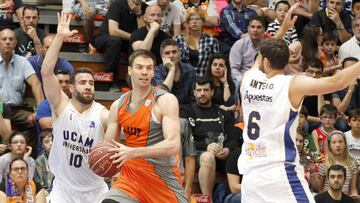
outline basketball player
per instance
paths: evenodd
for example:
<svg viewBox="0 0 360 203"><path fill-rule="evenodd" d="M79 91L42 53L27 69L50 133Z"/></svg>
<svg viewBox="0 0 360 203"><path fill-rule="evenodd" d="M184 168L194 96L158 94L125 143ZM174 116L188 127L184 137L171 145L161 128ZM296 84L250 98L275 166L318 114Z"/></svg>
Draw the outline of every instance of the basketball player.
<svg viewBox="0 0 360 203"><path fill-rule="evenodd" d="M115 163L119 164L121 174L108 193L104 197L103 203L127 202L125 203L145 202L149 203L188 202L184 191L181 185L181 179L175 156L179 154L180 146L180 131L179 110L178 103L175 96L152 86L151 82L154 72L155 59L152 53L146 50L136 50L129 58L128 74L130 74L133 90L123 95L112 104L109 115L108 128L106 134L106 139L116 138L121 129L125 135L125 145L116 142L117 148L113 150L117 153L111 157Z"/></svg>
<svg viewBox="0 0 360 203"><path fill-rule="evenodd" d="M304 171L299 162L299 157L297 152L295 139L298 120L298 113L301 107L302 101L305 95L314 95L330 93L345 88L360 75L360 62L353 65L348 68L343 70L331 77L313 78L302 75L294 76L284 75L284 67L287 65L289 57L289 49L284 40L276 39L270 39L264 41L260 46L260 53L254 65L249 71L245 73L240 89L244 119L244 131L243 135L244 141L242 152L238 161L239 172L244 175L241 186L242 198L241 203L266 202L285 202L289 203L294 202L315 202L311 194L304 177Z"/></svg>
<svg viewBox="0 0 360 203"><path fill-rule="evenodd" d="M99 142L103 142L107 119L108 111L105 107L94 101L94 78L92 73L89 69L83 68L76 69L70 80L70 85L69 89L72 95L71 101L66 94L62 91L54 73L54 69L57 58L64 39L76 33L77 31L70 31L69 28L71 17L62 12L58 17L58 24L57 33L44 59L41 71L45 94L51 106L53 114L53 143L49 157L49 166L55 177L52 190L50 196L52 203L86 203L99 202L102 195L108 191L107 186L102 178L94 174L89 168L87 163L89 150Z"/></svg>

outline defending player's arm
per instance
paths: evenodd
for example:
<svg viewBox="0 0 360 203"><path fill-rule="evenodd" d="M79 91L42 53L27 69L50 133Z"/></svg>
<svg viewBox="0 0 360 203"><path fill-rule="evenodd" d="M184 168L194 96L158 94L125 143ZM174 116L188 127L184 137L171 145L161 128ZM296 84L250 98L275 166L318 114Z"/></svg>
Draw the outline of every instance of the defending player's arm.
<svg viewBox="0 0 360 203"><path fill-rule="evenodd" d="M299 106L301 101L305 95L314 95L325 94L329 93L346 88L349 84L353 82L360 74L360 62L358 62L347 68L340 71L331 77L313 78L305 76L295 76L292 80L290 84L289 91L289 96L292 106L296 108ZM316 84L316 88L314 88L314 84Z"/></svg>
<svg viewBox="0 0 360 203"><path fill-rule="evenodd" d="M54 73L55 64L56 64L59 53L64 39L71 36L77 32L76 30L70 31L69 28L71 17L64 12L61 12L61 14L58 13L58 24L57 33L51 45L48 50L43 62L42 68L41 69L41 73L43 81L44 90L46 97L49 101L52 107L55 111L55 115L62 111L60 110L65 107L68 98L65 93L62 92L60 86Z"/></svg>
<svg viewBox="0 0 360 203"><path fill-rule="evenodd" d="M145 158L152 158L168 156L175 155L179 153L180 147L180 129L179 112L179 108L177 100L175 96L171 94L164 94L158 98L157 103L158 108L157 113L161 116L163 135L164 133L164 140L154 145L145 147L140 147L134 148L128 147L119 143L115 142L119 147L113 150L118 153L110 158L114 159L114 163L119 163L120 167L126 160L138 157Z"/></svg>
<svg viewBox="0 0 360 203"><path fill-rule="evenodd" d="M107 126L109 125L107 125L109 114L109 113L108 109L104 107L101 112L100 115L100 121L104 132L108 131L107 130Z"/></svg>
<svg viewBox="0 0 360 203"><path fill-rule="evenodd" d="M119 130L118 117L117 112L118 114L118 106L119 100L115 100L117 101L113 102L110 108L110 110L108 114L107 125L107 127L104 141L109 142L116 139L117 135L119 135Z"/></svg>

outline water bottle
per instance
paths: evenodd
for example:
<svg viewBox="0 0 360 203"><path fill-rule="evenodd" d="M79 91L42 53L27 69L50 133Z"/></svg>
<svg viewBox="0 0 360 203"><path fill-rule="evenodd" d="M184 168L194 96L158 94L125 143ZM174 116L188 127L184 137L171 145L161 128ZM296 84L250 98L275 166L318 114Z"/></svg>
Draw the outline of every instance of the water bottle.
<svg viewBox="0 0 360 203"><path fill-rule="evenodd" d="M223 147L223 145L225 138L223 133L220 133L219 137L218 135L218 144L222 149Z"/></svg>

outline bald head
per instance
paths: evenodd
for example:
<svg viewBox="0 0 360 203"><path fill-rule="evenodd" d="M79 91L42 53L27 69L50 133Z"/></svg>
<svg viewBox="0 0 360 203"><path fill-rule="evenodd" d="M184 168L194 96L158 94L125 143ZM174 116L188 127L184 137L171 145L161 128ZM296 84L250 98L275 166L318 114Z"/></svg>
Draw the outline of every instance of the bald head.
<svg viewBox="0 0 360 203"><path fill-rule="evenodd" d="M44 53L45 55L47 51L55 37L55 34L49 34L43 39L44 47Z"/></svg>
<svg viewBox="0 0 360 203"><path fill-rule="evenodd" d="M17 41L16 42L15 32L12 30L7 28L0 31L0 51L3 57L4 57L4 53L6 55L11 55L15 48Z"/></svg>
<svg viewBox="0 0 360 203"><path fill-rule="evenodd" d="M151 4L153 5L148 6L145 11L144 20L147 25L153 22L157 22L157 23L161 24L162 20L161 8L156 4Z"/></svg>

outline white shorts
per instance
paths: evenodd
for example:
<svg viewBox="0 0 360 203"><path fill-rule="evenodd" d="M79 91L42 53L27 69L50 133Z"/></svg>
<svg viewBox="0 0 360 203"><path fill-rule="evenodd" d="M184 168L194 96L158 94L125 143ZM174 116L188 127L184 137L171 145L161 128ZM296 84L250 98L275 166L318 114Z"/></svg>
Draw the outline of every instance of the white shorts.
<svg viewBox="0 0 360 203"><path fill-rule="evenodd" d="M104 183L103 185L96 189L91 191L82 192L73 190L71 187L64 185L55 180L53 182L53 187L51 192L50 193L50 203L97 203L101 202L103 195L109 190L107 185Z"/></svg>
<svg viewBox="0 0 360 203"><path fill-rule="evenodd" d="M292 164L284 164L287 166L281 167L269 167L264 170L255 171L253 170L247 174L243 176L241 187L241 194L242 196L241 203L253 203L258 202L277 203L281 202L292 203L316 203L310 191L308 184L305 180L303 170L300 165L296 167Z"/></svg>

